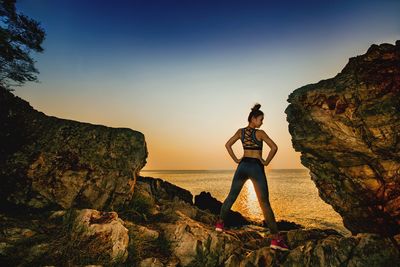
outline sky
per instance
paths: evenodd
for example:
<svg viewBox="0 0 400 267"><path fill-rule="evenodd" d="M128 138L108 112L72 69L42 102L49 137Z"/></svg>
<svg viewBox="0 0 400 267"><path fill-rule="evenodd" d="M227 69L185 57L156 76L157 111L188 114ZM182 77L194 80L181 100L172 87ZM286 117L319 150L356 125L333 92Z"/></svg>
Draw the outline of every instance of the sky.
<svg viewBox="0 0 400 267"><path fill-rule="evenodd" d="M299 87L333 77L343 69L350 57L364 54L372 44L393 43L400 38L400 1L176 1L164 1L17 0L16 11L40 22L46 33L46 38L42 45L45 52L31 54L39 71L37 84L32 82L15 88L15 94L30 102L34 108L52 116L114 127L130 128L144 134L149 152L146 165L142 170L202 170L235 169L237 165L228 154L224 144L238 129L248 125L247 117L255 103L260 103L265 116L262 128L278 146L278 151L268 167L272 169L304 168L300 162L300 153L293 150L285 112L288 95ZM244 155L239 139L232 147L238 159ZM267 158L270 149L265 143L262 157Z"/></svg>

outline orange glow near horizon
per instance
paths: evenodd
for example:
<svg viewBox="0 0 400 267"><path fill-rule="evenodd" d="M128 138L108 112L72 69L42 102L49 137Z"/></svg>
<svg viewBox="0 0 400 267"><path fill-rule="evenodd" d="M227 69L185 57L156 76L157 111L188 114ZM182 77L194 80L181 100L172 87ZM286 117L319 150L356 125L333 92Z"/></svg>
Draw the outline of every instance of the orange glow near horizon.
<svg viewBox="0 0 400 267"><path fill-rule="evenodd" d="M334 77L345 67L351 57L364 54L372 44L395 43L399 38L399 1L368 1L330 5L319 3L293 3L289 9L285 3L262 1L256 4L238 3L220 4L204 1L187 1L181 5L173 5L163 0L157 5L148 1L122 1L117 6L110 2L95 6L92 1L39 1L16 1L17 10L40 22L47 34L43 44L44 52L32 54L37 70L39 83L28 82L15 90L15 94L28 102L36 109L50 116L112 127L129 128L144 134L149 154L143 170L233 170L237 166L226 150L225 143L238 129L248 125L247 117L255 103L259 103L264 114L263 129L278 146L278 150L267 169L304 169L300 160L300 153L293 149L285 112L288 96L298 88ZM243 150L239 139L233 146L236 157L242 157ZM264 144L263 158L267 157L270 148Z"/></svg>

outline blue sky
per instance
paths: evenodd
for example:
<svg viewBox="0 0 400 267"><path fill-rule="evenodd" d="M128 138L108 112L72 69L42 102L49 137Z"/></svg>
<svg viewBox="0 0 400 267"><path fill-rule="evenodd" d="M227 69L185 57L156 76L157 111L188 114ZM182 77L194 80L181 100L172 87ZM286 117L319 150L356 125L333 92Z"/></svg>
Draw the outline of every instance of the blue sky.
<svg viewBox="0 0 400 267"><path fill-rule="evenodd" d="M26 0L17 2L17 10L40 22L47 35L43 45L45 53L34 55L39 73L40 83L28 83L14 92L27 100L37 109L54 116L113 127L128 127L145 133L149 151L148 165L144 169L231 169L236 166L223 146L238 128L246 126L248 113L255 102L259 102L265 114L264 123L262 127L279 146L278 153L271 163L271 168L301 168L299 154L292 149L284 112L287 96L298 87L335 76L345 65L350 57L365 53L371 44L387 42L393 43L400 37L400 1L189 1L94 1ZM243 154L239 142L233 148L239 158Z"/></svg>

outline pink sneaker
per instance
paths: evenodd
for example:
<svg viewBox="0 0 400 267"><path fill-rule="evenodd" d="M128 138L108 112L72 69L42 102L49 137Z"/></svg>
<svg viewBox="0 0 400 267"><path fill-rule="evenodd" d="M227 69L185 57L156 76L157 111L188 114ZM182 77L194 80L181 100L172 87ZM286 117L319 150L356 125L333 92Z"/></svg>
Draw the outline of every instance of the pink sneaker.
<svg viewBox="0 0 400 267"><path fill-rule="evenodd" d="M284 251L290 250L289 249L287 245L286 245L284 240L281 238L273 238L271 241L270 248L274 249L278 249Z"/></svg>
<svg viewBox="0 0 400 267"><path fill-rule="evenodd" d="M224 231L224 222L220 221L219 220L216 224L215 229L216 231L220 231L220 232Z"/></svg>

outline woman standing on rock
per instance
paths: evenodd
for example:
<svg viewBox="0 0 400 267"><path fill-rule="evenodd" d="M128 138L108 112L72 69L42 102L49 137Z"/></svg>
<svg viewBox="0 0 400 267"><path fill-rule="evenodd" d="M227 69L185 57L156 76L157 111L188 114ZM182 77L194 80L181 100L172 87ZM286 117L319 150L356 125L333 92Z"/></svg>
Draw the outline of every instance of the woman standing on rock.
<svg viewBox="0 0 400 267"><path fill-rule="evenodd" d="M244 128L238 129L236 133L229 139L225 145L230 155L238 165L234 175L230 191L221 208L219 219L216 224L216 231L224 231L224 221L231 207L235 201L247 179L250 178L252 182L266 222L273 236L270 247L275 249L288 250L288 247L280 236L272 209L269 200L268 187L264 167L268 165L277 151L277 146L263 130L256 130L263 124L264 114L260 109L261 105L257 103L252 109L248 117L249 124ZM241 139L244 151L243 157L239 160L235 155L232 149L232 145L239 139ZM262 160L262 151L263 141L265 141L271 149L266 160Z"/></svg>

